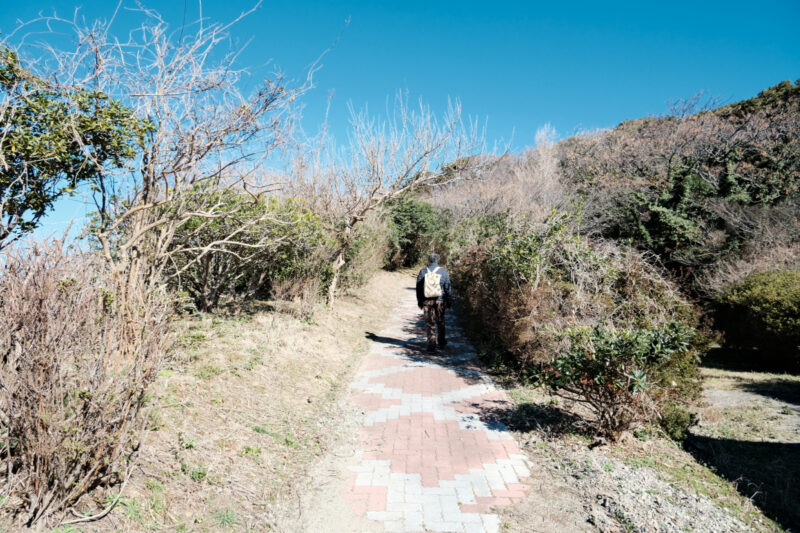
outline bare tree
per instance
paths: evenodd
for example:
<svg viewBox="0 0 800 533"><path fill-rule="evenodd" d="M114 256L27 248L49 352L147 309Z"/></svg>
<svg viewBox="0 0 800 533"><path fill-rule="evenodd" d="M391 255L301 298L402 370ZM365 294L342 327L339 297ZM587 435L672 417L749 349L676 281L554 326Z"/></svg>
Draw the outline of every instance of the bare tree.
<svg viewBox="0 0 800 533"><path fill-rule="evenodd" d="M173 32L157 13L141 8L142 25L121 41L112 34L113 22L86 25L79 21L48 17L26 24L6 39L24 57L37 57L25 65L55 86L89 91L97 98L109 98L124 105L143 127L136 156L129 161L106 161L97 157L79 135L73 138L87 156L82 164L96 168L89 185L98 213L90 228L104 262L80 262L62 256L61 251L47 252L39 262L20 256L15 276L6 276L0 295L8 328L0 340L3 378L0 411L9 439L27 439L24 459L10 455L6 446L4 488L14 496L15 507L25 509L27 525L68 510L80 495L101 481L135 450L130 430L139 426L144 392L153 379L166 349L169 320L161 289L169 276L181 275L173 260L176 254L193 253L196 259L236 243L244 247L263 245L257 240L239 241L261 218L242 215L240 224L228 224L229 231L195 249L191 238L175 243L176 232L193 220L193 231L202 231L205 225L247 211L245 203L238 208L227 205L219 194L198 195L202 187L233 188L257 201L276 186L263 178L261 168L269 154L284 144L291 124L291 104L310 84L310 78L301 86L290 90L279 75L266 80L252 94L242 95L238 82L245 72L236 68L237 51L226 51L231 24L198 23ZM72 416L63 430L98 438L76 442L80 452L67 464L56 430L31 418L29 408L46 402L54 424L71 413L57 410L58 399L65 399L70 390L84 410L80 417ZM72 284L64 269L82 268L75 277L88 314L70 323L69 298ZM37 25L72 36L72 49L60 49L49 43L34 42ZM39 296L31 285L29 299L19 289L37 276L47 282ZM59 315L53 319L40 304L52 300ZM48 342L48 335L64 330L64 344ZM12 381L14 375L43 381L36 385ZM77 364L60 363L65 352L75 356ZM26 278L25 265L33 263L31 275ZM126 379L115 378L125 367ZM25 403L35 397L39 403Z"/></svg>
<svg viewBox="0 0 800 533"><path fill-rule="evenodd" d="M397 94L384 119L374 118L367 109L357 110L350 105L350 135L346 146L340 147L329 137L323 135L312 148L297 158L294 167L297 191L302 196L310 199L316 211L326 216L336 237L336 245L331 258L331 265L334 275L328 291L328 304L333 305L342 268L356 227L370 212L378 209L390 200L425 186L441 186L460 179L484 160L480 154L484 147L483 133L476 123L462 120L460 104L451 104L441 119L421 102L416 106L409 105L408 93Z"/></svg>
<svg viewBox="0 0 800 533"><path fill-rule="evenodd" d="M117 39L110 30L112 23L85 26L78 21L49 17L36 21L71 33L75 39L74 49L64 50L41 44L29 45L24 38L17 48L23 51L32 47L48 58L37 63L40 70L70 86L90 87L124 103L148 125L136 163L122 168L107 168L92 183L92 196L97 209L98 221L91 229L106 260L119 275L134 280L142 273L147 284L153 286L163 283L172 255L184 251L172 245L176 230L192 218L203 217L210 221L236 215L213 194L198 204L196 190L210 183L250 193L255 199L276 186L263 181L260 169L268 155L285 143L291 123L291 103L310 86L310 76L302 86L290 90L279 74L267 79L250 95L241 94L239 81L247 72L236 67L238 51L225 49L231 27L250 12L225 25L202 21L182 28L178 36L156 12L138 8L143 21L125 42ZM247 230L237 226L226 236L194 252L199 256L236 241L236 236ZM248 219L242 225L255 224L259 221Z"/></svg>

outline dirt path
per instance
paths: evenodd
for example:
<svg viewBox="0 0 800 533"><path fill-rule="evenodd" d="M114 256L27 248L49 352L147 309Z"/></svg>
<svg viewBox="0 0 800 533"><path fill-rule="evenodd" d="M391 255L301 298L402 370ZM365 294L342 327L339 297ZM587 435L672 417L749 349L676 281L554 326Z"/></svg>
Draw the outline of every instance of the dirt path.
<svg viewBox="0 0 800 533"><path fill-rule="evenodd" d="M423 354L424 332L413 290L410 286L387 326L377 336L368 332L373 344L351 386L349 402L356 406L352 423L352 436L314 476L316 489L303 507L302 530L307 531L427 531L494 532L500 530L500 520L492 510L522 500L530 489L530 464L504 426L496 420L495 413L510 406L508 398L475 365L475 353L449 316L448 348L441 356Z"/></svg>

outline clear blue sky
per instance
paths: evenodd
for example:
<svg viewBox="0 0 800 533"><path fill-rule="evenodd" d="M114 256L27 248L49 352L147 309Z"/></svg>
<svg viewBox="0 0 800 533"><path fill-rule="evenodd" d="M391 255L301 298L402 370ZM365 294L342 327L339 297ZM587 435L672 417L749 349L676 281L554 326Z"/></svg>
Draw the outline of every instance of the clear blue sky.
<svg viewBox="0 0 800 533"><path fill-rule="evenodd" d="M334 43L316 77L316 88L305 96L304 127L313 131L321 120L329 93L334 93L330 124L334 133L346 131L346 103L382 110L387 97L404 88L441 110L449 98L459 98L467 114L487 119L489 140L513 137L515 150L532 144L536 130L549 121L562 138L583 129L611 127L624 120L666 112L669 99L688 98L700 91L728 102L744 99L783 80L800 78L800 9L799 0L628 2L528 2L418 1L389 2L376 0L335 2L266 2L253 14L232 30L241 43L251 40L242 58L242 65L261 65L269 59L290 78L303 78L305 68ZM0 30L7 34L16 19L28 20L41 11L70 15L77 5L86 18L109 18L116 4L108 0L49 0L23 1L0 0ZM198 19L199 0L147 2L175 26ZM227 22L255 3L248 0L205 0L202 4L203 17Z"/></svg>

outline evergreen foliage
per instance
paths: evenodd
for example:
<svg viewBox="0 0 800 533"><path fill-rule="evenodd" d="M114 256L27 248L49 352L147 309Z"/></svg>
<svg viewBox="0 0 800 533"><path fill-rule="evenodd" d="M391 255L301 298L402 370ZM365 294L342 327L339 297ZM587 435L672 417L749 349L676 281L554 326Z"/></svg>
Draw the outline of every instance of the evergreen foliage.
<svg viewBox="0 0 800 533"><path fill-rule="evenodd" d="M387 263L388 268L410 267L415 266L425 259L426 255L431 251L437 251L442 257L446 259L446 248L448 244L450 216L448 212L416 197L403 197L390 203L387 216L388 224L391 231L391 246Z"/></svg>
<svg viewBox="0 0 800 533"><path fill-rule="evenodd" d="M587 403L597 414L600 428L613 437L636 421L656 411L658 406L654 401L671 389L677 388L672 378L683 375L674 366L682 366L689 355L694 352L696 331L680 322L672 322L659 327L646 329L632 328L618 330L600 326L570 328L562 332L570 347L541 368L540 382L556 393L570 395L579 401ZM675 420L670 420L674 434Z"/></svg>
<svg viewBox="0 0 800 533"><path fill-rule="evenodd" d="M321 278L325 269L323 258L325 247L331 243L318 216L305 207L300 200L269 197L255 197L229 188L198 189L194 194L207 202L210 195L215 197L220 216L212 218L198 216L190 218L179 229L173 242L175 259L172 274L176 288L188 293L198 309L208 311L217 306L222 296L268 297L275 282L311 278Z"/></svg>
<svg viewBox="0 0 800 533"><path fill-rule="evenodd" d="M776 361L786 368L800 369L800 270L790 271L777 270L757 273L748 277L742 282L729 288L718 300L718 322L725 334L726 340L732 346L749 349L756 348L758 358Z"/></svg>
<svg viewBox="0 0 800 533"><path fill-rule="evenodd" d="M76 88L56 87L35 76L22 66L16 53L8 49L0 49L0 105L3 109L0 140L0 205L2 209L2 222L0 226L0 249L9 241L36 228L55 200L87 182L97 188L96 180L111 168L119 168L129 163L139 152L151 128L149 122L138 119L130 109L99 91Z"/></svg>

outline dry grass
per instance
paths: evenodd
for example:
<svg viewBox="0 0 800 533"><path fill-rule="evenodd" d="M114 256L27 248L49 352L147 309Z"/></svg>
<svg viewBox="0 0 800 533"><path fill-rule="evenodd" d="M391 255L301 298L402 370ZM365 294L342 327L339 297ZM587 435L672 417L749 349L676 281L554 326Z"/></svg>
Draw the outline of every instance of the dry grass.
<svg viewBox="0 0 800 533"><path fill-rule="evenodd" d="M800 525L800 511L796 503L800 498L800 486L796 483L800 475L800 376L796 375L727 370L719 368L703 368L706 379L705 403L699 411L700 421L689 442L698 457L712 466L719 475L731 481L740 493L756 502L765 513L785 527L794 529Z"/></svg>
<svg viewBox="0 0 800 533"><path fill-rule="evenodd" d="M643 509L653 508L657 513L660 481L665 483L691 498L706 498L755 531L782 531L781 526L738 486L736 480L731 479L712 462L699 460L696 450L690 446L683 448L668 440L646 432L626 436L616 444L596 447L588 446L594 439L582 430L580 420L588 415L580 405L567 403L540 390L517 386L508 390L516 407L507 415L507 421L531 459L538 463L551 479L550 493L568 495L573 502L572 508L557 499L552 505L561 508L563 516L576 511L580 501L589 506L594 504L596 492L622 495L633 489L641 491L646 497L637 504ZM541 525L530 519L536 514L509 510L504 515L512 531L538 530ZM586 484L573 480L587 477L596 481ZM625 523L619 522L620 530L625 530ZM686 513L694 512L687 508Z"/></svg>
<svg viewBox="0 0 800 533"><path fill-rule="evenodd" d="M299 319L287 314L261 310L251 314L205 315L182 323L182 350L157 381L149 429L141 453L140 468L136 471L120 505L105 519L86 530L139 530L172 531L264 530L274 526L279 513L293 506L310 465L328 449L338 430L338 401L368 345L363 333L381 324L403 291L402 273L380 273L357 293L340 299L334 312L318 307L312 318ZM98 494L84 501L85 511L94 511L106 495Z"/></svg>

